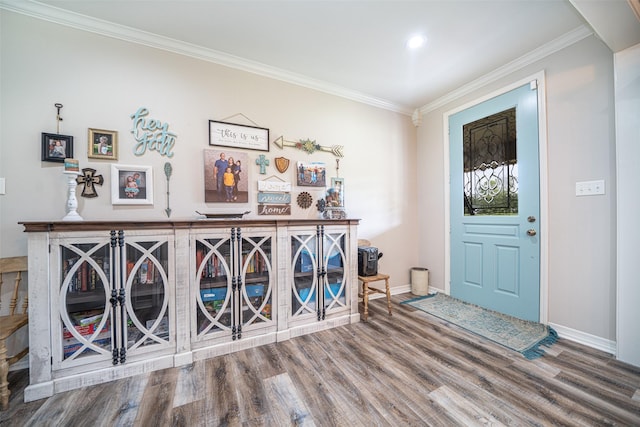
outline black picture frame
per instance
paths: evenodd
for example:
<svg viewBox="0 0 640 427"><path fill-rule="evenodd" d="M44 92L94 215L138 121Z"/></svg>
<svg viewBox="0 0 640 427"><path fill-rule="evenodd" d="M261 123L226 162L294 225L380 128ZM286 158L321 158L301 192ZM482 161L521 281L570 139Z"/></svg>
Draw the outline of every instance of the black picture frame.
<svg viewBox="0 0 640 427"><path fill-rule="evenodd" d="M73 150L73 136L47 133L42 133L42 148L41 161L64 163L65 158L73 158L74 155Z"/></svg>

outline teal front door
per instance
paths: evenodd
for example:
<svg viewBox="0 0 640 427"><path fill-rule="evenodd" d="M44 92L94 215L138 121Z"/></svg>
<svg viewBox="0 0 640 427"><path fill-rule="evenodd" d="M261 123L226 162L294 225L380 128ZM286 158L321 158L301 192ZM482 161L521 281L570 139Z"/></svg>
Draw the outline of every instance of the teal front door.
<svg viewBox="0 0 640 427"><path fill-rule="evenodd" d="M540 312L540 255L539 216L540 206L538 119L537 92L535 83L530 83L476 105L449 117L450 147L450 221L451 225L450 244L450 292L452 296L477 305L527 320L538 321Z"/></svg>

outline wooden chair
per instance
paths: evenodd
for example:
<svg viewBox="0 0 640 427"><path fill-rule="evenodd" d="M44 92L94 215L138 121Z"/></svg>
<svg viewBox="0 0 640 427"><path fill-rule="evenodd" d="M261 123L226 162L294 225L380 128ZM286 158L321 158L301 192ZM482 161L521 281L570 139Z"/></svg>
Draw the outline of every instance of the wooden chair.
<svg viewBox="0 0 640 427"><path fill-rule="evenodd" d="M0 258L0 295L1 293L4 273L14 273L16 277L12 296L9 307L9 315L0 316L0 410L7 410L9 405L9 397L10 393L7 379L9 366L15 363L24 357L28 352L28 346L13 356L8 357L6 343L7 339L23 327L28 324L28 316L27 312L28 304L28 297L25 297L22 306L22 314L16 314L19 287L22 280L22 273L27 271L27 257Z"/></svg>
<svg viewBox="0 0 640 427"><path fill-rule="evenodd" d="M368 307L369 295L377 293L386 294L389 315L392 316L391 299L391 295L389 282L390 276L379 272L374 276L358 276L358 280L362 282L362 291L360 295L363 300L363 320L366 322L368 318ZM369 283L385 280L385 291L379 288L371 287ZM370 241L363 239L358 239L358 247L366 247L371 246Z"/></svg>

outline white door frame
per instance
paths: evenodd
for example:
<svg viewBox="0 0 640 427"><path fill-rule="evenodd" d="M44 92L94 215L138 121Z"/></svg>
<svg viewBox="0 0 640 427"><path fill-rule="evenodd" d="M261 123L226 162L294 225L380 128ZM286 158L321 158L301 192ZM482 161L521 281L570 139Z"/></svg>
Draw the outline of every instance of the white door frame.
<svg viewBox="0 0 640 427"><path fill-rule="evenodd" d="M448 111L443 114L443 121L444 145L443 149L444 179L445 186L444 190L445 252L445 267L444 276L445 293L450 294L451 279L450 274L451 263L450 254L451 247L450 236L451 225L450 220L450 197L449 118L452 115L490 99L508 92L531 82L537 82L539 149L540 208L539 228L540 240L540 321L545 325L548 321L548 186L547 151L546 102L546 84L544 70L523 79Z"/></svg>

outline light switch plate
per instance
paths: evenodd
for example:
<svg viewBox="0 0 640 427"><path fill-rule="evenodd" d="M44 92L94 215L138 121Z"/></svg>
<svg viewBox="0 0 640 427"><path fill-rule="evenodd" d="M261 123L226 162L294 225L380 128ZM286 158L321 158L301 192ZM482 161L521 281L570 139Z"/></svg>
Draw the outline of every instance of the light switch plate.
<svg viewBox="0 0 640 427"><path fill-rule="evenodd" d="M605 195L605 180L596 180L593 181L576 182L576 196L582 196Z"/></svg>
<svg viewBox="0 0 640 427"><path fill-rule="evenodd" d="M0 195L4 195L5 193L5 178L0 178Z"/></svg>

